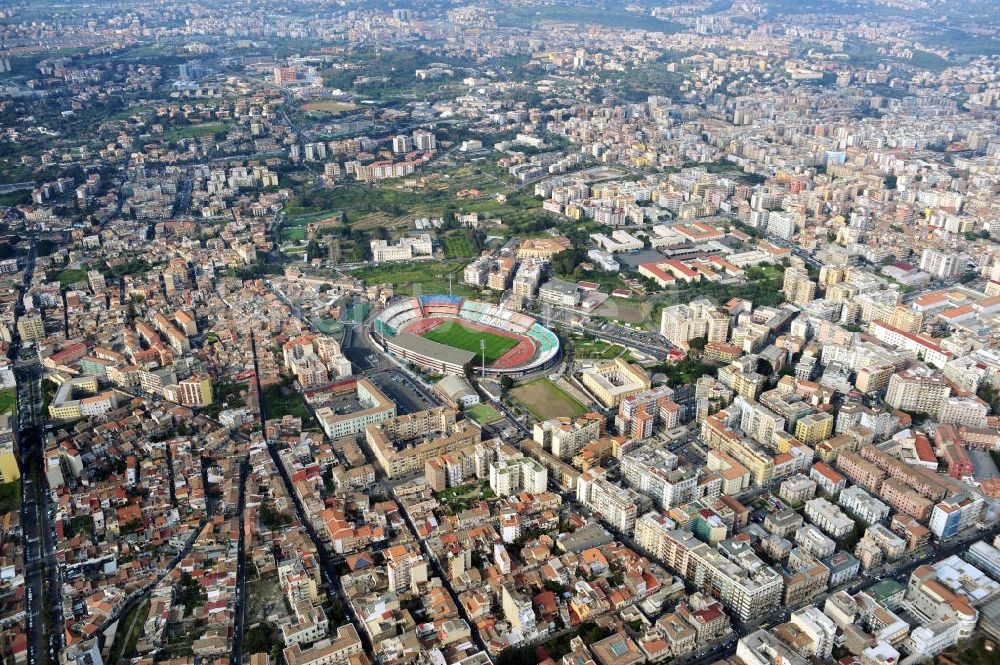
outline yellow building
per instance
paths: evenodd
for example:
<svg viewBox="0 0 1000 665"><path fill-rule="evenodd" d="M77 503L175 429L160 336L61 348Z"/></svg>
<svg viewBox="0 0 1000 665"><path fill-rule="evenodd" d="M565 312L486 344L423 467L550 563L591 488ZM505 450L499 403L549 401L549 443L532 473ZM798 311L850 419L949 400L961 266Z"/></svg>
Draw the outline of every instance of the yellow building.
<svg viewBox="0 0 1000 665"><path fill-rule="evenodd" d="M701 433L703 438L710 448L726 453L749 471L755 483L762 484L769 482L773 477L774 461L772 456L756 447L751 441L740 436L725 424L723 419L715 415L707 417L702 425Z"/></svg>
<svg viewBox="0 0 1000 665"><path fill-rule="evenodd" d="M177 384L176 399L180 404L187 406L206 406L212 403L214 397L210 378L206 375L195 375L188 379ZM168 400L174 395L169 395L165 386L164 393Z"/></svg>
<svg viewBox="0 0 1000 665"><path fill-rule="evenodd" d="M897 305L892 311L889 318L886 322L890 325L908 333L919 333L923 327L924 319L924 313L909 309L903 305Z"/></svg>
<svg viewBox="0 0 1000 665"><path fill-rule="evenodd" d="M44 339L45 335L43 319L40 314L35 313L33 314L27 314L17 319L17 328L19 335L24 342L30 342L38 341Z"/></svg>
<svg viewBox="0 0 1000 665"><path fill-rule="evenodd" d="M829 438L833 432L834 420L833 416L828 413L814 413L801 418L796 424L795 436L800 441L808 445L817 443L825 440Z"/></svg>
<svg viewBox="0 0 1000 665"><path fill-rule="evenodd" d="M19 468L13 442L0 444L0 483L8 483L16 481L20 478Z"/></svg>

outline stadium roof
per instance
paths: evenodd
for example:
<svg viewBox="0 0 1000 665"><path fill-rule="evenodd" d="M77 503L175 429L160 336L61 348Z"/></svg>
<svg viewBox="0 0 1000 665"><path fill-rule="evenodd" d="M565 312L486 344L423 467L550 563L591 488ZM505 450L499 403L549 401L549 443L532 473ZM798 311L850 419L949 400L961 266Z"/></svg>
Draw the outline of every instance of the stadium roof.
<svg viewBox="0 0 1000 665"><path fill-rule="evenodd" d="M411 352L436 359L447 363L461 366L475 359L475 353L446 345L409 333L404 332L397 335L393 340L395 344Z"/></svg>

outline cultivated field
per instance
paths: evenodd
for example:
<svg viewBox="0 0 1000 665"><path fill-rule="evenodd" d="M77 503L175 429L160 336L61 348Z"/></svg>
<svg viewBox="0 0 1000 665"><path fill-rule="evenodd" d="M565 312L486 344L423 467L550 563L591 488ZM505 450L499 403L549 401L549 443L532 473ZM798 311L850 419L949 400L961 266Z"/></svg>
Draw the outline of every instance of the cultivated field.
<svg viewBox="0 0 1000 665"><path fill-rule="evenodd" d="M558 417L576 417L584 414L586 410L583 405L547 378L540 378L510 390L510 395L526 408L539 420L546 420Z"/></svg>
<svg viewBox="0 0 1000 665"><path fill-rule="evenodd" d="M519 343L517 339L483 331L473 329L456 322L447 321L420 336L430 340L456 348L474 352L479 360L481 351L480 341L485 339L485 358L487 365L491 364Z"/></svg>

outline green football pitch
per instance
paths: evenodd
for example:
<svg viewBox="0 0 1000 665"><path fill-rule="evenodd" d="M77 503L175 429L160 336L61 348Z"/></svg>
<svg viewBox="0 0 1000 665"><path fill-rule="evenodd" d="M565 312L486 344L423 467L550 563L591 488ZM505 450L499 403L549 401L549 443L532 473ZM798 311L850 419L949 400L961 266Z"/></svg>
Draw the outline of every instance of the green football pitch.
<svg viewBox="0 0 1000 665"><path fill-rule="evenodd" d="M512 348L518 344L518 340L497 334L476 330L453 321L447 321L420 336L445 345L460 349L475 352L477 365L481 358L480 340L485 340L485 356L486 364L490 365Z"/></svg>

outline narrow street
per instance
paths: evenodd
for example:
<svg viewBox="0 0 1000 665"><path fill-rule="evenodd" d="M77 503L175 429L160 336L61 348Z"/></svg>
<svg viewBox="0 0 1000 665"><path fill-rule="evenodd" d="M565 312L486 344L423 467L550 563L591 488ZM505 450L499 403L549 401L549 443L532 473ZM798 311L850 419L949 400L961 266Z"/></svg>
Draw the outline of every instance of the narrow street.
<svg viewBox="0 0 1000 665"><path fill-rule="evenodd" d="M327 596L331 602L342 607L345 614L355 626L366 653L372 653L373 648L366 631L361 628L361 623L343 592L333 559L325 544L319 537L312 525L306 518L304 509L287 472L283 465L276 446L268 442L268 450L285 485L286 491L294 504L297 518L317 549ZM259 380L259 365L255 335L251 332L251 347L253 359L255 381L259 404L261 424L266 422L264 395Z"/></svg>
<svg viewBox="0 0 1000 665"><path fill-rule="evenodd" d="M250 470L248 461L245 457L240 465L240 481L239 497L236 512L239 530L236 597L234 611L234 620L232 661L233 665L239 665L242 661L242 643L244 631L246 604L246 588L245 584L246 574L245 566L247 538L244 515L246 499L246 486Z"/></svg>

